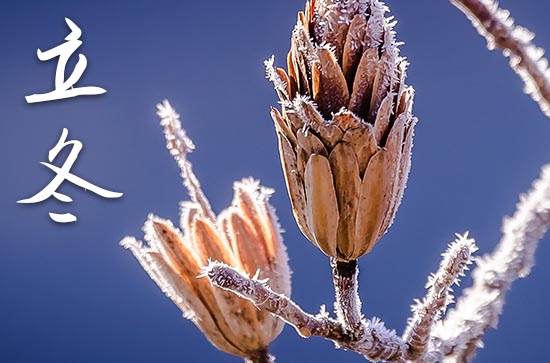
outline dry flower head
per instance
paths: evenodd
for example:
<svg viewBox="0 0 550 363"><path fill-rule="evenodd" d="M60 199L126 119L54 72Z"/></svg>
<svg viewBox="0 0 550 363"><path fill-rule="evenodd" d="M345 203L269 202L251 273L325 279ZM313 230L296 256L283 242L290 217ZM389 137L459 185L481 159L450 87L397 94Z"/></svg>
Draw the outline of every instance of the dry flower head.
<svg viewBox="0 0 550 363"><path fill-rule="evenodd" d="M399 54L393 31L394 21L384 15L389 9L378 0L345 1L323 0L307 2L305 11L298 14L298 22L292 34L290 51L288 55L288 71L273 66L273 59L266 61L268 78L273 82L282 106L281 112L274 108L271 113L277 131L282 164L295 218L303 234L327 255L342 260L353 260L369 252L391 225L403 194L409 171L415 119L412 115L413 89L405 85L406 61Z"/></svg>
<svg viewBox="0 0 550 363"><path fill-rule="evenodd" d="M181 231L169 221L150 215L144 226L146 245L128 236L120 243L132 252L146 271L162 290L180 309L186 318L192 320L195 324L217 348L240 357L251 358L267 350L268 344L279 335L283 327L283 322L269 313L258 310L251 302L212 286L207 278L199 278L203 267L211 260L219 261L234 267L245 274L257 274L257 278L265 279L273 290L290 296L290 275L285 247L282 242L279 226L273 209L268 201L273 190L262 187L253 178L234 183L234 197L231 205L216 217L203 193L186 156L194 147L182 128L178 116L166 100L163 105L158 105L161 123L164 127L168 148L180 166L185 184L189 191L191 201L181 203Z"/></svg>

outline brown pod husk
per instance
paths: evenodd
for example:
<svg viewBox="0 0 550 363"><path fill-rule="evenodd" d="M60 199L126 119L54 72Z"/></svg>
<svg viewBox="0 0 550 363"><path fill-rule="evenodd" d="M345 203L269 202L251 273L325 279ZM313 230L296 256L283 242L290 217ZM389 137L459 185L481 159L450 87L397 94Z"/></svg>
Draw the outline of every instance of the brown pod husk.
<svg viewBox="0 0 550 363"><path fill-rule="evenodd" d="M288 55L288 72L273 67L273 60L266 62L268 76L274 83L282 105L281 112L272 112L279 139L285 177L296 220L305 236L327 255L345 261L356 259L369 252L392 224L403 195L410 167L412 141L416 119L412 114L414 90L405 84L407 62L399 54L391 19L384 16L389 9L378 0L353 1L317 0L306 3L306 11L299 13L298 22L292 34L291 49Z"/></svg>

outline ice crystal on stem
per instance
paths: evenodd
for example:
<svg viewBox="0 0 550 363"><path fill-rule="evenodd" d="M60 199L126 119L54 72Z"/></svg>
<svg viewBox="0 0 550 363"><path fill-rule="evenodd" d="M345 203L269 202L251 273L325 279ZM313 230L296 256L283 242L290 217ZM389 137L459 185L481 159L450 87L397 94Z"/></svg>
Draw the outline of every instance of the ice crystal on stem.
<svg viewBox="0 0 550 363"><path fill-rule="evenodd" d="M181 175L192 202L197 204L201 207L203 215L207 216L212 221L216 220L208 200L202 191L200 184L192 169L192 165L187 158L187 155L195 149L195 146L190 138L186 134L185 130L181 127L180 116L173 108L167 100L164 100L162 104L157 104L157 114L160 118L167 144L166 146L170 153L174 158L181 170Z"/></svg>
<svg viewBox="0 0 550 363"><path fill-rule="evenodd" d="M361 302L358 293L358 269L356 260L348 262L339 261L336 259L331 259L331 263L333 274L333 282L335 289L335 310L339 320L344 323L346 329L352 333L361 334L363 317L361 311Z"/></svg>
<svg viewBox="0 0 550 363"><path fill-rule="evenodd" d="M443 255L443 259L437 272L429 277L426 287L428 291L427 295L421 301L417 301L412 308L414 315L410 320L406 331L404 335L404 339L409 346L408 359L413 360L421 359L425 351L429 341L431 331L434 324L440 317L450 303L452 303L453 299L451 286L459 283L458 277L463 275L468 265L472 263L472 255L477 249L474 239L468 238L468 233L461 235L457 235L457 239L451 244Z"/></svg>

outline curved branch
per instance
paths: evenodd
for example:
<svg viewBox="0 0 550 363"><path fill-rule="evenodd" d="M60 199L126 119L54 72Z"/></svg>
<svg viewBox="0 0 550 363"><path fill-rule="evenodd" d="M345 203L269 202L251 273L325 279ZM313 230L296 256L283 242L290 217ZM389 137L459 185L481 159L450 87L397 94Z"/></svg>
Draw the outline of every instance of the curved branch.
<svg viewBox="0 0 550 363"><path fill-rule="evenodd" d="M548 67L548 62L544 57L544 50L535 46L532 42L535 34L524 28L514 24L514 19L510 17L509 11L499 8L497 3L492 0L450 0L452 4L465 13L479 33L487 40L489 49L500 48L506 57L510 57L510 65L525 83L524 91L536 101L544 114L550 118L550 71Z"/></svg>
<svg viewBox="0 0 550 363"><path fill-rule="evenodd" d="M435 354L449 357L449 361L468 362L481 342L482 337L489 328L497 326L498 318L502 311L507 291L515 280L525 277L529 274L534 263L534 255L539 242L550 226L550 164L543 167L540 178L534 182L531 190L526 194L521 196L516 211L513 216L504 219L502 229L503 235L501 240L493 252L481 258L473 272L473 286L464 290L463 296L459 298L456 307L449 312L443 322L434 330L433 339Z"/></svg>

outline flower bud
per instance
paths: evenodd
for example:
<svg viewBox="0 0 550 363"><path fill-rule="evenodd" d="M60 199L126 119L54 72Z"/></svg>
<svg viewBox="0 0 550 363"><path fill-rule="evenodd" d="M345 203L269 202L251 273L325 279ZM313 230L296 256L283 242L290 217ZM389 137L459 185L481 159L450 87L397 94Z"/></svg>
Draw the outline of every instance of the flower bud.
<svg viewBox="0 0 550 363"><path fill-rule="evenodd" d="M265 353L270 342L276 338L282 330L283 322L268 312L260 311L249 301L211 285L208 279L200 277L202 268L211 260L222 262L248 274L257 274L257 278L268 280L268 284L274 291L290 296L290 272L287 261L287 256L274 210L268 200L273 190L261 187L256 180L246 179L234 183L234 197L231 205L216 217L212 212L208 201L204 196L185 156L194 147L181 128L178 116L166 102L159 110L168 143L168 147L182 169L182 174L191 196L191 201L181 203L181 231L169 221L150 215L143 228L147 245L127 236L120 244L131 251L149 275L161 289L206 336L213 345L228 353L247 358L252 358Z"/></svg>
<svg viewBox="0 0 550 363"><path fill-rule="evenodd" d="M391 225L403 194L409 172L414 127L417 120L412 115L413 89L405 85L406 61L399 54L393 31L394 22L384 16L389 9L377 0L313 0L306 4L305 12L298 13L298 22L292 34L290 50L288 56L288 71L273 67L273 59L266 61L268 77L273 82L283 110L272 109L271 113L277 132L282 165L295 218L303 234L327 255L344 261L356 259L369 252Z"/></svg>

